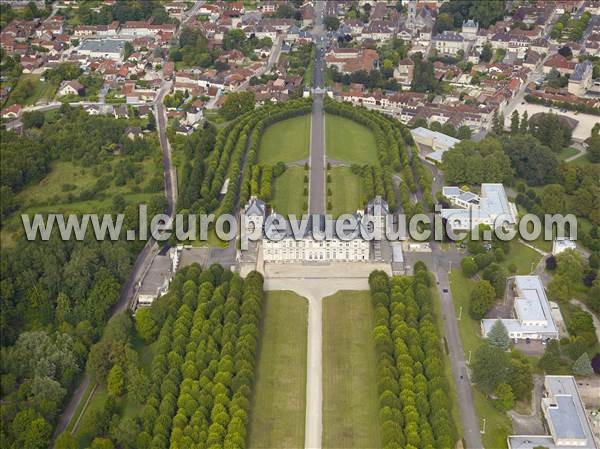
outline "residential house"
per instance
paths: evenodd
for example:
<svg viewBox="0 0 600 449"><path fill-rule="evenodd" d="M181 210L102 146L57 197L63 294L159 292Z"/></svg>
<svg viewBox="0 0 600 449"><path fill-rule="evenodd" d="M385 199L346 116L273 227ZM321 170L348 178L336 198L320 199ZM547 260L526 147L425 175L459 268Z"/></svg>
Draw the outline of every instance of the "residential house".
<svg viewBox="0 0 600 449"><path fill-rule="evenodd" d="M57 95L60 97L68 95L72 95L83 96L85 93L85 88L79 81L75 80L69 81L63 81L59 89L58 90Z"/></svg>

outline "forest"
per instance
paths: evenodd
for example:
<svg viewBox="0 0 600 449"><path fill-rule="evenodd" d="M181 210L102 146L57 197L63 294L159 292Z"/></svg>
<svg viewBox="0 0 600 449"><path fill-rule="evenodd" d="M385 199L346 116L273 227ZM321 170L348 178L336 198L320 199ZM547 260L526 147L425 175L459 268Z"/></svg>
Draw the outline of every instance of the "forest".
<svg viewBox="0 0 600 449"><path fill-rule="evenodd" d="M68 209L75 201L88 206L87 212L97 211L99 201L108 201L108 205L125 214L124 226L138 228L137 200L147 198L149 214L163 212L165 204L161 180L153 185L142 179L137 180L141 164L159 154L155 136L149 135L144 139L130 140L123 135L129 123L108 117L89 116L79 109L62 106L59 110L23 117L25 131L22 136L2 130L0 178L2 194L2 222L3 244L1 249L0 282L1 319L0 328L3 364L1 368L2 410L2 440L10 447L45 448L69 391L75 387L87 362L89 349L101 336L112 307L119 299L122 286L128 276L136 256L146 242L130 241L97 241L89 231L83 241L63 241L56 233L47 241L29 241L13 228L12 218L16 212L30 206L52 210L57 204L52 195L42 201L33 199L25 204L21 196L30 189L39 189L39 183L51 175L57 164L72 166L75 173L86 172L86 179L96 180L85 185L74 185L70 179L54 178L59 185L49 185L37 193L52 189ZM114 192L139 191L126 201L123 196ZM113 173L109 178L102 173ZM7 232L12 239L5 238Z"/></svg>

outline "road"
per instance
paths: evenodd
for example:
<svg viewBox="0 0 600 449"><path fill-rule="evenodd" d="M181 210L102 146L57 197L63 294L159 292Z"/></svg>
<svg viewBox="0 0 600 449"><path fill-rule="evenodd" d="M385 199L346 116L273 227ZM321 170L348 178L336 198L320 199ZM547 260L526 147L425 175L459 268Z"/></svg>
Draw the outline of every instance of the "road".
<svg viewBox="0 0 600 449"><path fill-rule="evenodd" d="M167 126L167 121L166 110L163 103L164 96L171 90L171 82L164 82L157 95L154 105L155 114L160 144L162 152L163 167L165 180L165 190L167 201L167 205L166 214L172 217L175 210L177 190L176 179L176 175L172 163L171 147L166 134Z"/></svg>
<svg viewBox="0 0 600 449"><path fill-rule="evenodd" d="M324 95L322 92L316 90L323 87L323 72L324 68L322 39L324 39L325 33L322 23L324 5L317 3L316 8L316 18L313 36L317 47L313 78L313 103L311 121L310 160L309 164L310 168L309 177L309 214L322 214L326 213L325 194L325 129L323 105Z"/></svg>
<svg viewBox="0 0 600 449"><path fill-rule="evenodd" d="M459 332L455 309L450 292L450 286L448 273L449 264L439 263L445 256L438 242L432 242L433 270L437 280L440 293L444 330L453 374L455 382L463 430L463 437L467 449L478 449L483 448L478 419L476 414L465 356Z"/></svg>
<svg viewBox="0 0 600 449"><path fill-rule="evenodd" d="M463 438L467 449L483 449L478 418L475 411L470 380L463 347L458 328L458 323L450 287L449 276L452 266L458 267L462 258L461 254L453 250L444 251L439 241L431 241L432 252L430 265L437 281L444 325L444 334L447 345L449 357L456 387L457 396L463 430ZM431 171L433 176L432 193L434 197L444 184L443 174L432 164L425 160L425 164ZM424 203L422 191L417 191L418 202ZM433 220L431 212L429 217Z"/></svg>

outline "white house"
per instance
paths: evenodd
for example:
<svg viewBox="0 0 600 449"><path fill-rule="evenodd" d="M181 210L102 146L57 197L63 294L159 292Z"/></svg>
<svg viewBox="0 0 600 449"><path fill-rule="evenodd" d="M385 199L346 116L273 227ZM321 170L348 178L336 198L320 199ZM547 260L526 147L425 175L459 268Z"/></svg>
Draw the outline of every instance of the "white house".
<svg viewBox="0 0 600 449"><path fill-rule="evenodd" d="M506 328L511 339L528 339L535 340L558 339L559 333L553 319L549 303L539 277L537 276L514 276L514 291L515 295L513 308L515 318L505 319L500 319ZM482 334L485 338L498 319L483 319L481 323Z"/></svg>

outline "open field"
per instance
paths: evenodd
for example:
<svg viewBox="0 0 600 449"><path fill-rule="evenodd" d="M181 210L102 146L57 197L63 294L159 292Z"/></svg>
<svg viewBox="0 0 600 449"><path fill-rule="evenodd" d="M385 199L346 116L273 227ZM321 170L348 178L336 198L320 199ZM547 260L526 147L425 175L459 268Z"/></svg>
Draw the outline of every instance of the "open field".
<svg viewBox="0 0 600 449"><path fill-rule="evenodd" d="M357 209L364 207L365 200L362 193L362 183L360 178L356 175L352 173L350 167L335 167L330 170L331 182L326 187L331 188L332 194L327 197L328 203L331 203L331 209L326 211L336 217L343 214L356 212Z"/></svg>
<svg viewBox="0 0 600 449"><path fill-rule="evenodd" d="M278 122L268 127L265 131L261 139L258 154L258 163L265 164L274 164L280 161L287 162L297 161L307 159L309 154L310 122L311 120L310 115L303 115Z"/></svg>
<svg viewBox="0 0 600 449"><path fill-rule="evenodd" d="M304 175L308 176L308 172L299 167L291 167L286 169L284 173L275 180L274 187L274 196L272 202L273 206L278 213L286 216L289 214L295 214L299 216L306 212L305 204L308 200L308 197L304 195Z"/></svg>
<svg viewBox="0 0 600 449"><path fill-rule="evenodd" d="M306 394L306 363L308 304L305 299L289 291L265 292L262 336L257 369L255 388L250 420L248 444L248 448L304 448L304 437Z"/></svg>
<svg viewBox="0 0 600 449"><path fill-rule="evenodd" d="M556 155L557 159L562 161L579 153L579 152L576 148L570 147L566 147L568 148L565 148L557 154Z"/></svg>
<svg viewBox="0 0 600 449"><path fill-rule="evenodd" d="M11 92L5 106L8 106L15 103L19 103L23 106L30 105L35 105L38 101L47 102L51 101L54 97L58 88L56 83L40 81L40 75L32 74L22 74L13 90Z"/></svg>
<svg viewBox="0 0 600 449"><path fill-rule="evenodd" d="M584 154L586 155L581 156L570 162L569 163L571 164L580 166L593 165L597 166L598 164L592 163L589 158L588 154Z"/></svg>
<svg viewBox="0 0 600 449"><path fill-rule="evenodd" d="M375 346L371 336L373 328L373 312L368 291L343 291L323 299L323 429L322 448L380 448Z"/></svg>
<svg viewBox="0 0 600 449"><path fill-rule="evenodd" d="M327 114L325 119L326 125L326 155L328 159L344 161L349 163L379 165L376 148L376 143L373 133L367 128L349 119L335 115Z"/></svg>
<svg viewBox="0 0 600 449"><path fill-rule="evenodd" d="M510 250L506 256L506 258L501 264L508 268L512 265L516 266L517 270L516 274L521 275L530 274L538 263L542 257L542 255L517 240L512 240L509 244ZM531 242L532 245L542 246L541 250L547 250L547 244L550 243L550 252L551 250L551 242L545 242L542 237L542 243L538 242Z"/></svg>
<svg viewBox="0 0 600 449"><path fill-rule="evenodd" d="M147 203L154 196L162 192L150 192L146 190L155 174L160 174L160 161L149 157L135 165L141 181L138 185L133 178L124 185L116 187L110 178L110 185L88 200L79 200L79 194L88 189L92 189L101 177L94 174L91 168L68 162L57 161L52 164L51 170L40 182L30 185L15 196L21 208L4 220L1 236L2 244L12 245L16 232L23 228L20 214L53 213L65 214L74 213L114 213L113 198L118 194L122 196L126 204L134 204ZM116 165L116 161L109 166L111 171ZM106 174L101 169L101 175Z"/></svg>

